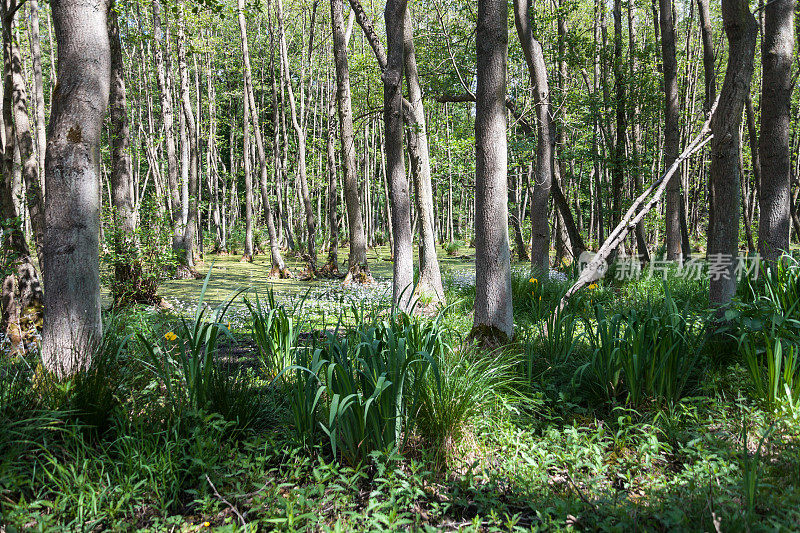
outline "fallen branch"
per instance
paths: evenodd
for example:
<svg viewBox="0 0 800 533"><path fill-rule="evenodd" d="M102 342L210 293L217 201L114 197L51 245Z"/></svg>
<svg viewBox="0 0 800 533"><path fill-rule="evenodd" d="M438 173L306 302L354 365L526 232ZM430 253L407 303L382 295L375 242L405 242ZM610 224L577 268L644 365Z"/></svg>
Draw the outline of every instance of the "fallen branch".
<svg viewBox="0 0 800 533"><path fill-rule="evenodd" d="M564 295L554 313L558 313L563 310L571 296L589 283L597 279L596 276L606 260L636 226L658 202L663 195L670 180L680 166L685 160L698 151L712 139L711 130L711 121L718 102L715 102L706 121L698 134L658 180L653 183L636 199L620 222L603 243L595 256L581 272L576 282Z"/></svg>
<svg viewBox="0 0 800 533"><path fill-rule="evenodd" d="M204 476L212 489L215 495L219 500L230 508L236 515L241 523L242 527L246 527L247 524L243 515L239 512L237 508L229 502L219 493L207 474Z"/></svg>

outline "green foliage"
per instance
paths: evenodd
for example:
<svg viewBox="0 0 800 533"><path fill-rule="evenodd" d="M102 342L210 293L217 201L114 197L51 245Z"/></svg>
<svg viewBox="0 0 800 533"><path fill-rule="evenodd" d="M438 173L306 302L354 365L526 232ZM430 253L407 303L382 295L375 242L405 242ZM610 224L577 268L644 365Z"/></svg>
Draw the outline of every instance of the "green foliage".
<svg viewBox="0 0 800 533"><path fill-rule="evenodd" d="M258 404L249 392L245 375L227 373L216 357L222 337L234 341L228 329L223 323L225 314L235 298L236 293L213 311L210 320L206 320L208 308L204 303L204 298L213 268L208 270L193 319L189 321L181 316L179 333L169 332L165 335L163 343L158 344L139 334L139 339L147 354L149 366L162 382L175 419L181 421L186 413L199 412L208 409L238 423L240 427L247 427L259 417Z"/></svg>
<svg viewBox="0 0 800 533"><path fill-rule="evenodd" d="M681 312L667 289L665 301L660 305L652 304L607 318L600 305L596 306L596 327L586 322L593 354L590 361L580 368L576 377L580 381L587 379L587 387L596 393L600 391L603 397L615 401L623 391L627 393L626 403L633 406L639 406L649 399L659 402L673 403L683 397L689 380L697 369L704 335L703 327L698 328L686 309Z"/></svg>
<svg viewBox="0 0 800 533"><path fill-rule="evenodd" d="M777 336L777 337L761 332L742 336L740 345L740 349L743 354L755 397L764 403L764 407L768 412L776 413L783 399L791 403L795 403L800 397L800 353L797 349L797 345Z"/></svg>
<svg viewBox="0 0 800 533"><path fill-rule="evenodd" d="M256 294L255 304L245 297L245 304L250 314L252 325L252 337L259 349L259 353L262 366L268 378L272 379L279 375L293 362L298 345L298 337L302 324L299 318L303 303L302 299L296 308L288 310L283 306L276 305L274 291L270 288L267 294L267 306L262 306L260 297Z"/></svg>
<svg viewBox="0 0 800 533"><path fill-rule="evenodd" d="M419 402L419 407L415 420L420 436L431 445L437 455L452 454L467 428L478 418L486 415L502 400L504 395L511 394L518 386L513 371L516 361L512 355L502 350L485 355L476 350L441 351L435 360L439 373L438 380L435 373L429 371Z"/></svg>
<svg viewBox="0 0 800 533"><path fill-rule="evenodd" d="M169 225L166 217L161 216L150 198L140 210L141 220L136 229L135 235L127 235L114 223L113 210L107 211L104 216L105 241L101 258L106 267L101 272L103 285L109 287L115 305L120 307L136 303L152 304L158 301L157 291L161 282L175 275L177 264L171 241L172 229Z"/></svg>

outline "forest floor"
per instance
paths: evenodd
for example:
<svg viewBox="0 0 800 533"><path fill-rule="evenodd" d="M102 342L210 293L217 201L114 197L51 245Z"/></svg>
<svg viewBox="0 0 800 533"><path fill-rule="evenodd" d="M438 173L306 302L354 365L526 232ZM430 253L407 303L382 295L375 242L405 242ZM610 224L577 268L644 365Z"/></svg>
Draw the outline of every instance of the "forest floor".
<svg viewBox="0 0 800 533"><path fill-rule="evenodd" d="M470 249L453 258L441 254L449 307L433 322L389 322L390 331L411 341L421 336L436 343L437 381L409 382L406 403L418 393L425 398L415 416L403 415L404 432L388 447L370 444L370 434L347 443L345 419L336 419L334 384L318 370L318 379L327 383L315 415L304 418L301 407L316 395L303 396L303 371L281 382L253 334L255 319L238 298L222 321L230 331L213 352L218 363L207 378L164 363L208 344L193 332L192 317L200 299L203 280L169 281L160 293L176 307L171 314L139 307L114 318L107 341L130 339L113 364L62 389L45 384L19 362L0 365L0 419L7 427L0 435L0 532L25 531L355 531L393 530L526 531L586 530L727 531L797 530L800 526L800 391L797 378L789 378L789 396L760 397L737 334L773 316L744 295L729 340L708 337L707 282L668 274L666 280L605 281L577 297L548 334L543 326L574 273L555 274L552 280L530 280L524 264L514 266L515 343L491 353L467 342L475 288ZM388 249L370 251L370 264L378 283L368 292L340 288L340 281L267 281L265 258L242 264L237 257L207 257L201 273L214 264L204 301L213 308L241 289L255 289L264 299L268 286L290 310L284 325L302 329L294 336L276 338L277 345L294 342L294 351L311 342L331 352L344 341L307 335L309 330L331 329L340 318L364 340L376 336L391 293ZM610 374L603 374L604 346L614 346L610 357L626 354ZM364 411L352 423L370 418L368 392L360 389L354 400ZM203 408L187 408L200 391L208 398ZM652 365L640 372L628 364L640 356ZM653 334L638 352L639 330ZM224 369L227 381L219 388L214 369ZM628 320L614 335L603 337L614 324ZM208 388L193 388L193 380L210 379ZM800 363L785 361L796 373ZM307 295L301 309L290 309ZM657 352L663 360L646 359Z"/></svg>

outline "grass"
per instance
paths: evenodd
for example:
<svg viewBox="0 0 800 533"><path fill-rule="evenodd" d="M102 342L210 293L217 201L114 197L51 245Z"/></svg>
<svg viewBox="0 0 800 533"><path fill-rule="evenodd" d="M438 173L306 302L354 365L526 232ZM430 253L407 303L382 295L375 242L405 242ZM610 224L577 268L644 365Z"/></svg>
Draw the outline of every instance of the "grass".
<svg viewBox="0 0 800 533"><path fill-rule="evenodd" d="M794 270L782 271L762 284L744 288L724 330L709 329L703 284L668 274L667 280L607 281L579 294L561 316L549 316L569 282L531 279L520 264L513 281L517 341L491 354L466 344L474 288L463 260L456 258L444 269L449 307L433 321L389 315L381 303L329 291L322 281L285 289L276 281L272 298L258 282L248 295L252 316L239 295L226 309L231 290L250 286L244 279L215 268L204 289L201 281L187 282L196 298L171 314L135 307L107 319L107 344L91 369L70 382L54 382L41 373L35 352L23 359L0 358L0 529L81 531L444 530L487 531L538 530L713 530L792 530L800 520L800 413L795 343ZM237 269L239 259L218 261L223 268ZM782 341L767 333L778 327Z"/></svg>

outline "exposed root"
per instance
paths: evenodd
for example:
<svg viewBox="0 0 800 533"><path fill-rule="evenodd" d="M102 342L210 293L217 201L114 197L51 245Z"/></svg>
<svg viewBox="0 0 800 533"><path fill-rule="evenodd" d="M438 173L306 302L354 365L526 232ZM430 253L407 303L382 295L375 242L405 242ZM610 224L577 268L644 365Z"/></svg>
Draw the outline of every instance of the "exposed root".
<svg viewBox="0 0 800 533"><path fill-rule="evenodd" d="M239 261L241 263L247 262L252 263L253 261L253 257L254 256L245 254L245 255L242 256Z"/></svg>
<svg viewBox="0 0 800 533"><path fill-rule="evenodd" d="M290 279L295 278L291 271L287 268L280 269L279 267L273 266L270 271L268 277L271 279Z"/></svg>
<svg viewBox="0 0 800 533"><path fill-rule="evenodd" d="M369 268L365 265L357 264L349 269L343 281L343 285L346 286L356 283L364 285L370 285L374 283L374 279L371 275Z"/></svg>
<svg viewBox="0 0 800 533"><path fill-rule="evenodd" d="M511 342L511 338L504 332L498 328L484 324L480 324L473 327L468 338L483 347L489 350L493 350L501 347Z"/></svg>
<svg viewBox="0 0 800 533"><path fill-rule="evenodd" d="M199 279L202 277L196 268L185 265L178 265L176 272L175 279Z"/></svg>
<svg viewBox="0 0 800 533"><path fill-rule="evenodd" d="M334 262L329 262L325 264L318 270L317 275L320 277L328 279L343 279L344 275L339 271L338 265Z"/></svg>

